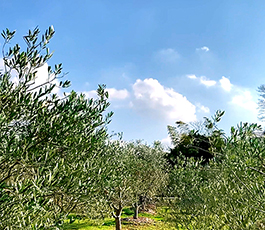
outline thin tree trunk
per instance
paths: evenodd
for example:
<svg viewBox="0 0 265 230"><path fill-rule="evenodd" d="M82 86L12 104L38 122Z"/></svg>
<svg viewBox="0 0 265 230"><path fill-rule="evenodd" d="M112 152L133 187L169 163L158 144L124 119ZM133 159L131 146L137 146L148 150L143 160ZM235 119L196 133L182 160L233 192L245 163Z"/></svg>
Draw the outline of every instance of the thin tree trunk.
<svg viewBox="0 0 265 230"><path fill-rule="evenodd" d="M114 229L118 230L122 230L121 219L121 215L123 207L122 208L121 201L118 208L113 205L111 205L113 208L114 209L113 216L115 219L116 228Z"/></svg>
<svg viewBox="0 0 265 230"><path fill-rule="evenodd" d="M134 206L133 210L134 208L134 214L133 218L136 219L138 219L139 207L140 206L136 203L135 202Z"/></svg>

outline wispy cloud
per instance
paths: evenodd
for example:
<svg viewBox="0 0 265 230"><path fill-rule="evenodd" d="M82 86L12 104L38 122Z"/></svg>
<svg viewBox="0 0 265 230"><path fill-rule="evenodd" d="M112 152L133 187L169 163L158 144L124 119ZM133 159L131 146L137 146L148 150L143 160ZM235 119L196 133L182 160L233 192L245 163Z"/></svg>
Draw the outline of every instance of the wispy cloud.
<svg viewBox="0 0 265 230"><path fill-rule="evenodd" d="M206 86L207 87L215 86L218 83L214 80L209 79L204 76L198 77L196 75L192 74L188 75L186 75L187 78L197 80L202 84ZM227 78L223 76L222 77L219 81L220 84L217 85L222 88L224 90L228 92L230 92L233 86L228 78Z"/></svg>
<svg viewBox="0 0 265 230"><path fill-rule="evenodd" d="M109 95L109 99L110 101L115 100L123 100L129 97L129 91L128 93L127 89L118 90L114 88L107 88L106 91L108 91ZM83 93L89 98L96 98L97 96L97 92L96 90L93 90L89 91L81 92Z"/></svg>
<svg viewBox="0 0 265 230"><path fill-rule="evenodd" d="M201 112L206 113L210 113L210 109L208 107L204 106L199 103L196 105L198 108L200 113Z"/></svg>
<svg viewBox="0 0 265 230"><path fill-rule="evenodd" d="M196 75L192 74L190 75L186 75L187 78L192 79L197 79Z"/></svg>
<svg viewBox="0 0 265 230"><path fill-rule="evenodd" d="M257 111L258 106L253 97L250 91L248 90L238 90L237 94L236 95L232 97L231 103L238 106L243 108L247 110L253 111Z"/></svg>
<svg viewBox="0 0 265 230"><path fill-rule="evenodd" d="M204 47L196 48L197 51L201 51L199 50L203 51L208 52L210 49L206 46L202 46Z"/></svg>
<svg viewBox="0 0 265 230"><path fill-rule="evenodd" d="M216 81L215 80L211 80L205 77L206 76L197 77L197 76L193 74L191 75L186 75L187 78L195 80L198 80L199 82L207 87L210 87L216 85Z"/></svg>
<svg viewBox="0 0 265 230"><path fill-rule="evenodd" d="M258 100L254 99L252 94L250 90L249 89L240 87L231 83L229 79L223 75L219 80L217 85L217 81L209 79L204 76L196 77L197 76L193 74L191 75L186 75L187 78L197 81L207 87L213 87L213 86L222 90L230 93L225 96L226 100L224 103L234 104L234 109L238 109L242 108L253 114L257 114L257 110L258 106L256 101ZM198 103L199 104L196 104L198 111L198 112L209 113L210 109Z"/></svg>
<svg viewBox="0 0 265 230"><path fill-rule="evenodd" d="M155 53L155 59L163 63L174 63L178 61L180 57L180 54L179 56L178 52L171 48L167 48L169 49L162 49Z"/></svg>
<svg viewBox="0 0 265 230"><path fill-rule="evenodd" d="M216 81L208 79L204 76L201 76L200 79L200 83L206 86L206 87L210 87L216 85Z"/></svg>

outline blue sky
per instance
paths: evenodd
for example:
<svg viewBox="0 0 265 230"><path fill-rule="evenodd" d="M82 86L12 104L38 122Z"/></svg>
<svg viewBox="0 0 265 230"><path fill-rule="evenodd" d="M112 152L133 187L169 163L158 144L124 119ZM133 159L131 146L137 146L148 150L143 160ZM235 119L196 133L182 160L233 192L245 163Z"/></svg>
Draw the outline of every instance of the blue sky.
<svg viewBox="0 0 265 230"><path fill-rule="evenodd" d="M110 94L111 110L115 112L108 130L116 132L123 132L125 140L144 139L150 143L155 140L167 141L167 124L173 125L176 120L183 120L187 122L200 120L205 116L212 116L217 109L225 110L226 114L220 126L228 132L230 128L241 121L258 122L257 115L257 104L258 98L257 87L265 82L265 1L236 0L232 1L226 0L204 1L192 0L183 1L175 0L155 1L93 0L73 1L66 0L46 1L13 1L0 1L0 10L1 14L0 29L8 28L17 32L14 42L24 43L22 37L28 30L38 26L44 32L50 25L54 26L56 33L49 46L55 53L49 64L63 63L64 71L69 73L66 78L72 81L71 89L84 93L89 97L93 96L98 84L106 84Z"/></svg>

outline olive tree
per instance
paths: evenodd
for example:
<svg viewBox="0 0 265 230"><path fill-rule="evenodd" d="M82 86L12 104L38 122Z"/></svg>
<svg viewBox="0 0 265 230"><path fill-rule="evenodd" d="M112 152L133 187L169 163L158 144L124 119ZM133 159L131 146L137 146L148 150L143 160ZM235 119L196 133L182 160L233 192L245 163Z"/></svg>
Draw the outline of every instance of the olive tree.
<svg viewBox="0 0 265 230"><path fill-rule="evenodd" d="M131 167L134 171L133 175L132 192L134 199L133 207L134 211L134 218L137 219L140 205L144 209L147 200L153 200L164 193L168 182L167 163L164 156L166 154L163 148L159 142L155 142L154 146L150 146L143 144L139 141L133 142L135 143L130 143L129 147L133 149L133 157L134 161Z"/></svg>
<svg viewBox="0 0 265 230"><path fill-rule="evenodd" d="M172 166L176 165L178 157L182 156L186 158L193 158L199 160L203 164L207 164L212 159L217 157L217 155L221 158L222 150L222 146L224 146L225 137L223 130L220 130L217 126L217 124L221 119L225 112L219 110L210 118L205 117L203 122L186 123L179 121L176 122L176 126L168 126L168 132L172 142L173 146L170 151L165 157Z"/></svg>
<svg viewBox="0 0 265 230"><path fill-rule="evenodd" d="M52 56L47 46L54 34L54 30L52 26L40 37L38 27L23 37L27 46L25 51L21 51L21 47L17 44L12 47L6 48L12 39L15 33L7 29L1 33L4 39L3 52L4 69L0 73L0 201L0 229L38 229L48 227L60 228L63 217L76 208L80 202L95 191L96 181L102 165L97 163L108 136L106 126L110 121L112 113L104 114L109 105L107 101L108 94L105 90L105 86L98 86L98 99L86 99L84 95L79 95L74 91L62 97L54 93L55 87L65 88L71 85L69 81L57 81L62 75L62 64L55 65L54 71L49 65L47 81L38 85L36 80L39 68L43 67ZM16 83L12 81L14 77L18 79Z"/></svg>
<svg viewBox="0 0 265 230"><path fill-rule="evenodd" d="M98 182L101 183L102 187L101 192L106 204L108 204L116 223L116 229L121 230L121 214L124 207L129 206L133 206L135 213L133 218L138 218L138 211L140 204L140 197L151 198L155 198L165 188L167 181L167 174L165 170L166 163L164 157L164 151L157 145L153 147L137 142L126 142L118 140L120 141L111 141L106 149L105 158L106 159L104 173L101 173L102 177Z"/></svg>
<svg viewBox="0 0 265 230"><path fill-rule="evenodd" d="M221 159L218 152L213 152L216 156L206 165L201 165L197 160L184 158L178 160L178 165L172 170L171 179L171 188L175 198L173 201L173 211L176 218L176 222L189 229L205 229L209 228L220 229L224 228L235 229L256 229L257 226L262 226L264 219L264 151L264 138L256 133L261 131L261 127L256 124L241 123L236 127L231 127L231 135L224 140L221 149ZM216 135L211 137L211 143L220 143L220 136ZM212 149L218 149L220 147L212 145Z"/></svg>

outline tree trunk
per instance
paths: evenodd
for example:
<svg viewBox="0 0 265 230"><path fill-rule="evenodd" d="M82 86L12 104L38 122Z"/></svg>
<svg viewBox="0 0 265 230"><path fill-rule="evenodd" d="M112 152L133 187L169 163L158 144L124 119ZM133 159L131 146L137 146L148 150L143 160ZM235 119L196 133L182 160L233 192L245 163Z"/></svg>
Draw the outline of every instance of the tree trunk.
<svg viewBox="0 0 265 230"><path fill-rule="evenodd" d="M115 214L113 211L113 217L115 218L116 228L114 229L118 230L122 230L121 219L121 215L123 207L122 207L121 203L120 203L118 208L113 205L111 206L114 208Z"/></svg>
<svg viewBox="0 0 265 230"><path fill-rule="evenodd" d="M142 210L145 210L146 208L146 196L145 195L141 195L139 199L140 206L142 206Z"/></svg>
<svg viewBox="0 0 265 230"><path fill-rule="evenodd" d="M116 230L122 230L121 221L121 216L116 216L115 219L116 226Z"/></svg>
<svg viewBox="0 0 265 230"><path fill-rule="evenodd" d="M139 207L139 205L137 205L137 202L134 206L134 214L133 218L136 219L138 219Z"/></svg>

